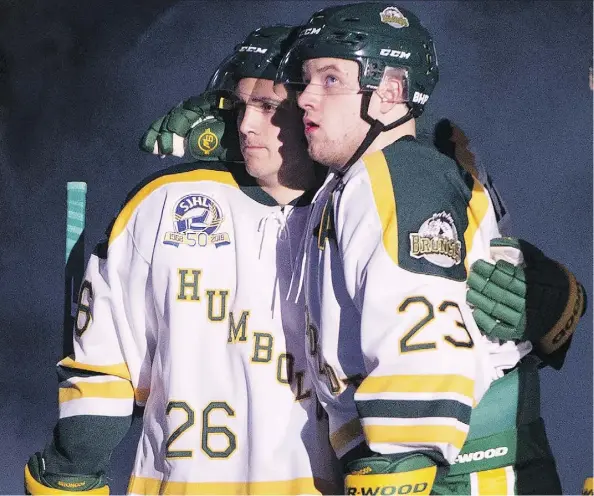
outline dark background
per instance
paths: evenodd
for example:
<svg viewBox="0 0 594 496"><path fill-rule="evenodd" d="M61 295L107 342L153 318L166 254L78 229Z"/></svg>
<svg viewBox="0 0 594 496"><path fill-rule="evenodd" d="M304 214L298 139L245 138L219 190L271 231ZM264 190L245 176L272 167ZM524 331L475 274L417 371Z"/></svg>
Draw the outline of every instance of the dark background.
<svg viewBox="0 0 594 496"><path fill-rule="evenodd" d="M149 123L185 97L200 93L218 62L253 28L277 22L298 23L332 1L278 0L166 2L121 0L117 2L49 0L0 1L0 252L0 441L0 493L21 493L24 462L47 441L57 415L55 363L60 359L65 225L65 185L68 180L88 181L87 254L101 235L129 189L144 176L174 162L139 153L136 143ZM542 248L547 254L565 262L584 284L592 300L592 93L587 82L592 56L592 1L403 1L395 3L415 11L435 35L442 78L429 105L428 125L446 115L470 134L481 161L487 165L513 214L514 232ZM563 371L543 370L542 409L566 493L579 493L584 478L592 473L592 303L579 327ZM137 420L128 438L113 456L112 493L124 492L140 424Z"/></svg>

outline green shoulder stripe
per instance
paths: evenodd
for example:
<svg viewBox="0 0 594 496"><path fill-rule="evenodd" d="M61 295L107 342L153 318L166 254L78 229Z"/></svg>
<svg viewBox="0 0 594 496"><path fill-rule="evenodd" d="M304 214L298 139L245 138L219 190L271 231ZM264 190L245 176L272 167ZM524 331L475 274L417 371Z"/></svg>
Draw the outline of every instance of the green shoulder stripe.
<svg viewBox="0 0 594 496"><path fill-rule="evenodd" d="M472 408L465 404L456 400L441 399L439 400L406 400L402 399L394 400L374 399L376 400L362 400L356 401L357 409L361 418L409 418L413 419L426 418L446 418L450 419L454 418L465 424L469 424L471 416Z"/></svg>
<svg viewBox="0 0 594 496"><path fill-rule="evenodd" d="M475 234L483 219L489 204L482 186L452 160L442 155L432 148L421 144L411 137L404 137L386 148L363 158L368 173L377 210L382 226L382 240L386 251L392 260L403 269L417 273L441 276L456 280L465 280L467 271L466 257Z"/></svg>

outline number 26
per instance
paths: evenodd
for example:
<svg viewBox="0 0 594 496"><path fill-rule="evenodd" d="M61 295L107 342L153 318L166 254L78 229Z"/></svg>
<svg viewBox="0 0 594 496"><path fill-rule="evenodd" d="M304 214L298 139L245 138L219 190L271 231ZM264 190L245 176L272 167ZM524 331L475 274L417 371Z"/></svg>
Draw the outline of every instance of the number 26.
<svg viewBox="0 0 594 496"><path fill-rule="evenodd" d="M210 402L202 413L202 439L201 446L202 450L209 458L220 459L228 458L237 448L237 444L236 435L226 426L219 426L210 424L210 413L216 410L222 410L227 416L234 417L236 412L225 402ZM193 457L193 450L189 449L181 450L179 449L173 450L172 445L189 429L195 425L195 411L184 401L170 401L167 405L165 414L169 415L175 410L181 410L186 415L186 420L173 431L166 441L166 458L189 458ZM226 448L211 446L212 436L221 435L226 438Z"/></svg>

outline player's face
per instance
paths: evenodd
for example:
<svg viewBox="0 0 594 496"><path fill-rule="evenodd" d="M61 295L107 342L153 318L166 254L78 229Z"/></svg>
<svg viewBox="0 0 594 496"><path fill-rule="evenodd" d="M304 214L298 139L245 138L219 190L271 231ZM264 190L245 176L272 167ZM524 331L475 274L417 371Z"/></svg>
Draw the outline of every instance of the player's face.
<svg viewBox="0 0 594 496"><path fill-rule="evenodd" d="M309 153L312 159L324 165L337 169L342 167L355 152L367 133L369 126L360 116L360 112L362 96L359 91L358 73L359 69L357 62L342 59L330 58L308 59L303 65L303 78L305 85L303 92L299 95L298 104L305 112L303 118Z"/></svg>
<svg viewBox="0 0 594 496"><path fill-rule="evenodd" d="M303 139L303 126L301 118L302 113L296 105L274 91L273 81L253 78L244 78L239 81L235 93L242 103L238 116L238 125L241 151L245 160L247 172L255 178L263 180L273 178L283 169L302 166L303 163L309 161Z"/></svg>

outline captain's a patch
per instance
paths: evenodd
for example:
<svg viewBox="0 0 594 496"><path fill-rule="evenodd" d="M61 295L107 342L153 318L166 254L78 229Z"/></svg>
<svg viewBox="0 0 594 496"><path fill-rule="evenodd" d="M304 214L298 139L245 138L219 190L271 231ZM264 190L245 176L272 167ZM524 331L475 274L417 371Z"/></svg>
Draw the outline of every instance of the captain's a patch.
<svg viewBox="0 0 594 496"><path fill-rule="evenodd" d="M417 233L409 233L410 245L410 256L417 259L425 258L428 261L438 266L447 268L460 264L462 258L461 253L462 244L459 240L457 230L451 215L444 211L434 214L421 225Z"/></svg>

